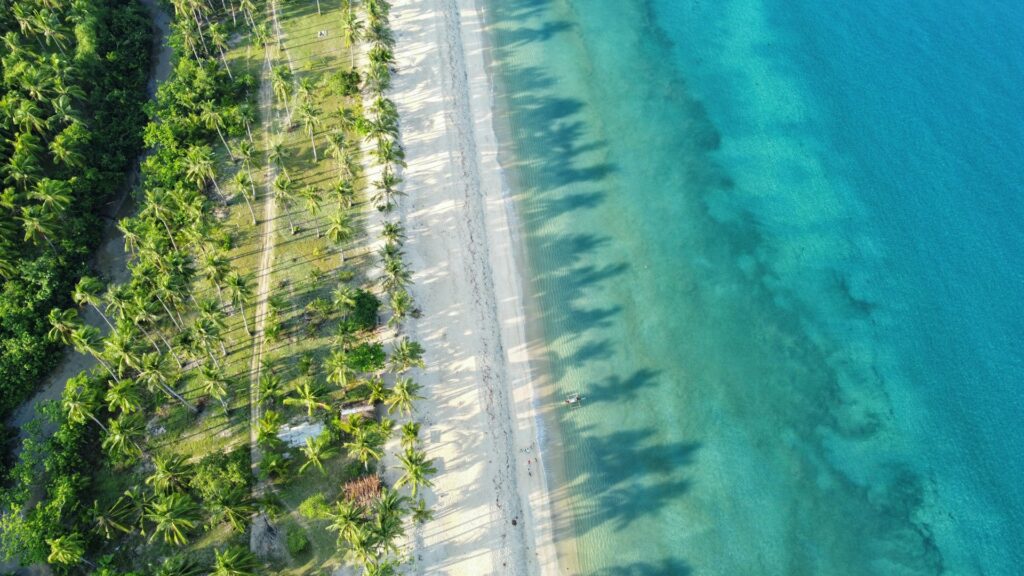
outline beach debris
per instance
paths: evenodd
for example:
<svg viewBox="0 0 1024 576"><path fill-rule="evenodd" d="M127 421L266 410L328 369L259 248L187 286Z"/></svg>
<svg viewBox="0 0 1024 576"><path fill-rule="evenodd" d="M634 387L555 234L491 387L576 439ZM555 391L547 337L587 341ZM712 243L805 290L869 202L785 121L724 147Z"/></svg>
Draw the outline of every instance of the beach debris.
<svg viewBox="0 0 1024 576"><path fill-rule="evenodd" d="M565 401L564 401L566 405L579 407L578 406L582 405L582 402L585 398L578 393L573 393L566 397Z"/></svg>

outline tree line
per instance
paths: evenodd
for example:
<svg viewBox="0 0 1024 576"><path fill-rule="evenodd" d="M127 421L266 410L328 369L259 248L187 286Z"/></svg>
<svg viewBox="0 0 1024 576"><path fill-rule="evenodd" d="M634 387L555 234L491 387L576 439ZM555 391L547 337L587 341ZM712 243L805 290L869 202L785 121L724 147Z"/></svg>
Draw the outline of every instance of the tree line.
<svg viewBox="0 0 1024 576"><path fill-rule="evenodd" d="M86 262L102 237L102 213L124 186L127 172L141 149L146 84L150 65L151 28L144 10L133 0L79 0L71 3L40 0L8 0L0 10L0 53L0 209L0 418L6 419L11 410L27 398L59 359L58 344L46 338L49 310L69 304L73 285L86 270Z"/></svg>

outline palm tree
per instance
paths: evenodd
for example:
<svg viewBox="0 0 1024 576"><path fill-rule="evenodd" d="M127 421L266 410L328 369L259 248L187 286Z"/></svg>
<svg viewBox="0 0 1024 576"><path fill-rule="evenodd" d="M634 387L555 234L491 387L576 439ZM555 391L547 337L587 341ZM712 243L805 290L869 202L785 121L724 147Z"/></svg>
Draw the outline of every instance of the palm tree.
<svg viewBox="0 0 1024 576"><path fill-rule="evenodd" d="M137 376L138 381L151 390L159 389L179 402L191 412L196 413L197 409L172 388L172 376L168 368L163 355L156 353L147 353L142 355Z"/></svg>
<svg viewBox="0 0 1024 576"><path fill-rule="evenodd" d="M223 198L224 197L217 183L212 151L208 146L193 145L188 148L183 159L185 169L186 177L202 191L205 187L208 181L212 182L218 194Z"/></svg>
<svg viewBox="0 0 1024 576"><path fill-rule="evenodd" d="M336 450L330 445L330 438L328 434L322 434L315 439L307 437L305 441L305 446L300 449L308 460L299 468L300 475L311 465L315 466L322 474L326 475L326 471L323 465L323 460L335 454Z"/></svg>
<svg viewBox="0 0 1024 576"><path fill-rule="evenodd" d="M296 185L286 173L281 173L274 180L275 196L280 202L285 212L289 225L291 234L294 235L297 231L290 210L295 197Z"/></svg>
<svg viewBox="0 0 1024 576"><path fill-rule="evenodd" d="M51 328L47 335L50 340L66 345L72 344L73 340L74 331L82 326L81 320L79 319L77 310L72 309L62 310L55 308L49 312L48 318Z"/></svg>
<svg viewBox="0 0 1024 576"><path fill-rule="evenodd" d="M396 409L408 416L412 413L413 406L413 402L424 397L417 394L421 387L410 378L405 377L398 379L392 389L389 397L385 401L388 407L389 414Z"/></svg>
<svg viewBox="0 0 1024 576"><path fill-rule="evenodd" d="M71 337L72 343L76 350L83 354L88 354L92 356L104 367L114 380L119 382L120 379L111 366L102 357L100 346L101 338L98 329L92 326L86 325L81 325L73 330Z"/></svg>
<svg viewBox="0 0 1024 576"><path fill-rule="evenodd" d="M166 543L182 546L188 543L187 533L195 527L197 518L197 508L191 497L184 493L174 492L173 493L157 496L150 504L146 513L146 518L155 524L150 541L161 535Z"/></svg>
<svg viewBox="0 0 1024 576"><path fill-rule="evenodd" d="M430 460L427 460L425 452L408 449L403 454L398 456L400 462L403 468L403 475L394 483L397 488L405 485L409 485L411 489L411 493L414 499L420 487L429 487L433 485L428 475L436 474L437 470Z"/></svg>
<svg viewBox="0 0 1024 576"><path fill-rule="evenodd" d="M68 380L63 395L61 404L68 421L80 425L85 423L87 419L91 420L95 423L106 433L108 427L98 420L95 415L100 404L98 391L89 385L89 375L83 371Z"/></svg>
<svg viewBox="0 0 1024 576"><path fill-rule="evenodd" d="M226 58L225 50L228 46L227 35L222 24L217 22L211 23L208 29L211 38L211 42L218 50L224 67L228 74L229 78L233 78L231 70Z"/></svg>
<svg viewBox="0 0 1024 576"><path fill-rule="evenodd" d="M268 159L271 164L272 165L279 170L286 173L287 169L285 163L290 157L290 149L286 146L281 138L279 138L272 142L268 154Z"/></svg>
<svg viewBox="0 0 1024 576"><path fill-rule="evenodd" d="M377 444L376 439L370 430L364 427L360 427L353 431L351 440L344 445L350 456L358 460L364 465L364 469L368 471L368 466L370 459L379 460L382 456Z"/></svg>
<svg viewBox="0 0 1024 576"><path fill-rule="evenodd" d="M55 180L48 178L42 178L28 195L30 199L39 201L44 212L51 217L61 215L67 207L71 204L72 198L72 192L70 184L66 181Z"/></svg>
<svg viewBox="0 0 1024 576"><path fill-rule="evenodd" d="M227 401L227 397L229 393L230 380L226 377L221 369L213 366L204 364L200 369L200 381L204 393L217 400L221 405L226 415L229 409Z"/></svg>
<svg viewBox="0 0 1024 576"><path fill-rule="evenodd" d="M234 531L241 533L245 531L248 526L249 518L256 512L256 508L253 504L250 496L244 488L236 488L210 502L207 507L210 513L210 517L206 528L211 529L215 526L225 521L230 524Z"/></svg>
<svg viewBox="0 0 1024 576"><path fill-rule="evenodd" d="M105 511L100 507L99 502L94 500L93 504L90 508L87 518L95 525L94 532L103 535L105 539L109 540L113 538L117 531L128 534L134 530L128 525L125 516L128 511L124 504L123 498L119 498L110 509Z"/></svg>
<svg viewBox="0 0 1024 576"><path fill-rule="evenodd" d="M313 218L317 238L321 238L321 233L318 218L322 208L322 198L320 190L317 187L309 185L300 189L299 194L305 202L306 209Z"/></svg>
<svg viewBox="0 0 1024 576"><path fill-rule="evenodd" d="M257 422L257 441L262 445L270 445L280 441L278 436L281 426L281 414L273 410L266 410Z"/></svg>
<svg viewBox="0 0 1024 576"><path fill-rule="evenodd" d="M411 421L404 424L401 428L401 444L404 450L410 450L415 448L419 440L420 424L417 422Z"/></svg>
<svg viewBox="0 0 1024 576"><path fill-rule="evenodd" d="M283 391L282 389L283 383L280 377L271 371L268 370L261 373L259 384L261 400L272 404L276 404L277 399L282 395Z"/></svg>
<svg viewBox="0 0 1024 576"><path fill-rule="evenodd" d="M88 305L93 307L96 311L103 319L111 330L114 330L114 326L99 305L102 301L101 293L104 287L103 283L95 278L87 276L83 276L76 285L72 295L73 301L81 307Z"/></svg>
<svg viewBox="0 0 1024 576"><path fill-rule="evenodd" d="M406 337L395 346L389 359L389 363L391 370L397 373L401 373L406 371L413 367L425 368L425 366L422 356L424 351L422 345Z"/></svg>
<svg viewBox="0 0 1024 576"><path fill-rule="evenodd" d="M347 356L343 350L335 350L325 361L324 366L327 381L343 389L348 388L353 374L351 369L348 365Z"/></svg>
<svg viewBox="0 0 1024 576"><path fill-rule="evenodd" d="M214 570L209 576L257 576L256 570L260 566L257 558L247 549L240 546L233 546L223 551L215 550L215 559Z"/></svg>
<svg viewBox="0 0 1024 576"><path fill-rule="evenodd" d="M142 420L135 414L122 414L117 418L109 421L109 426L102 441L102 448L116 458L121 458L132 460L144 454L138 442L141 438L144 428Z"/></svg>
<svg viewBox="0 0 1024 576"><path fill-rule="evenodd" d="M388 321L388 325L396 328L396 332L400 327L401 323L409 314L413 312L414 301L408 291L404 289L398 289L391 294L389 302L392 311L392 315Z"/></svg>
<svg viewBox="0 0 1024 576"><path fill-rule="evenodd" d="M281 65L273 67L272 74L272 88L275 95L284 105L286 109L286 114L290 119L291 113L288 104L288 100L291 94L293 78L290 70L287 66Z"/></svg>
<svg viewBox="0 0 1024 576"><path fill-rule="evenodd" d="M354 10L350 8L346 13L342 22L344 42L350 53L350 65L354 66L355 62L353 50L355 45L362 39L363 33L365 26L363 22L359 20Z"/></svg>
<svg viewBox="0 0 1024 576"><path fill-rule="evenodd" d="M165 559L155 573L155 576L202 576L205 572L197 561L188 556L172 556Z"/></svg>
<svg viewBox="0 0 1024 576"><path fill-rule="evenodd" d="M225 120L223 115L217 107L216 103L211 100L207 100L200 103L200 121L209 129L215 129L222 143L229 155L233 157L232 151L227 142L223 134L222 130L225 126ZM211 175L210 178L215 178Z"/></svg>
<svg viewBox="0 0 1024 576"><path fill-rule="evenodd" d="M292 398L287 398L283 401L285 405L294 405L306 408L308 417L312 418L315 410L318 408L329 410L329 405L323 402L324 392L320 389L312 384L309 380L306 380L294 390L296 396Z"/></svg>
<svg viewBox="0 0 1024 576"><path fill-rule="evenodd" d="M19 218L23 224L24 232L24 241L29 242L29 241L36 242L40 239L44 240L49 246L52 251L56 252L56 248L50 239L54 232L53 223L48 213L47 214L41 206L24 206L22 209L22 214Z"/></svg>
<svg viewBox="0 0 1024 576"><path fill-rule="evenodd" d="M418 524L423 524L433 519L434 517L434 511L428 507L424 499L420 498L412 508L411 510L412 514L412 520Z"/></svg>
<svg viewBox="0 0 1024 576"><path fill-rule="evenodd" d="M110 384L103 399L107 402L108 410L112 412L116 410L122 413L131 413L141 410L142 404L142 397L139 391L139 387L134 379L127 378Z"/></svg>
<svg viewBox="0 0 1024 576"><path fill-rule="evenodd" d="M327 527L328 530L338 533L339 546L342 542L350 542L360 527L366 512L363 507L346 499L341 499L335 505L335 509L330 516L330 523Z"/></svg>
<svg viewBox="0 0 1024 576"><path fill-rule="evenodd" d="M354 234L355 230L349 219L348 214L340 210L328 217L328 225L326 229L325 234L330 241L336 244L340 245L350 240ZM342 257L342 261L344 261L344 252L342 248L339 252Z"/></svg>
<svg viewBox="0 0 1024 576"><path fill-rule="evenodd" d="M58 564L66 566L74 566L84 561L85 547L85 543L83 537L77 533L72 533L68 535L46 540L50 548L50 552L47 558L47 562L51 564Z"/></svg>
<svg viewBox="0 0 1024 576"><path fill-rule="evenodd" d="M166 493L174 491L182 492L188 484L191 473L191 468L183 456L171 454L173 455L157 455L153 460L154 472L144 480L146 484L152 486L157 493Z"/></svg>
<svg viewBox="0 0 1024 576"><path fill-rule="evenodd" d="M314 136L315 130L320 124L320 109L308 101L302 103L299 107L298 112L300 120L305 128L310 139L315 162L319 161Z"/></svg>
<svg viewBox="0 0 1024 576"><path fill-rule="evenodd" d="M232 304L239 307L242 317L246 333L250 336L252 335L247 322L246 315L245 304L252 296L252 288L248 279L237 272L232 272L227 278L227 288Z"/></svg>

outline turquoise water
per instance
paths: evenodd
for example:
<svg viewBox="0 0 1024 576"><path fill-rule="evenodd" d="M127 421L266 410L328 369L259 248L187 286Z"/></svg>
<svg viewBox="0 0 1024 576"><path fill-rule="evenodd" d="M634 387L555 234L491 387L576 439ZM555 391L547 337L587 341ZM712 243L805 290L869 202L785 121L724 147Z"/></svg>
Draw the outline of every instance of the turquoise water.
<svg viewBox="0 0 1024 576"><path fill-rule="evenodd" d="M492 0L488 7L501 102L509 127L501 159L514 178L543 331L550 350L553 404L566 392L585 394L586 407L556 413L564 442L564 486L556 504L570 515L583 574L835 575L856 574L1020 574L1024 567L1024 215L1024 3L1008 1L830 0Z"/></svg>

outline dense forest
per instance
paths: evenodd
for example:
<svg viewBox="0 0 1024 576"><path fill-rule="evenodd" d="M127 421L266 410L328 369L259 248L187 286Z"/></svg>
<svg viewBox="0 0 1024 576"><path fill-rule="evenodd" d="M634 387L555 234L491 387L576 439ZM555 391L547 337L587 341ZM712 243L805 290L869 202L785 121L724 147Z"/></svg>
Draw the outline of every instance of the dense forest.
<svg viewBox="0 0 1024 576"><path fill-rule="evenodd" d="M145 10L133 0L0 0L0 25L2 65L0 84L0 276L0 417L5 419L18 404L25 400L60 359L59 344L48 336L50 310L68 308L75 284L86 271L88 260L103 234L103 216L125 186L126 175L141 149L152 31Z"/></svg>

